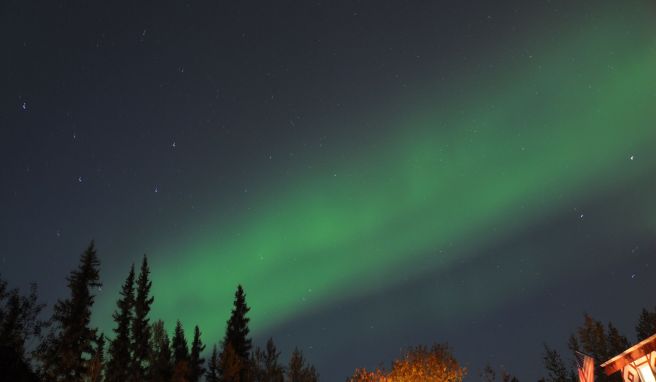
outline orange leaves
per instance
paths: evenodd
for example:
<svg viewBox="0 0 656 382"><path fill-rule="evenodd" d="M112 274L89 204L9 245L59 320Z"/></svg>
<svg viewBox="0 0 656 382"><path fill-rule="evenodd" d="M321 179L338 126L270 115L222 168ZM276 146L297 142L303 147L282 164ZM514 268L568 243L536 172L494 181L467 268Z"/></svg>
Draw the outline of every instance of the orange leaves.
<svg viewBox="0 0 656 382"><path fill-rule="evenodd" d="M391 371L387 372L383 370L368 371L365 369L357 369L353 375L349 380L351 382L415 382L419 381L426 382L461 382L467 370L461 367L451 353L447 345L443 344L435 344L431 347L419 346L408 349L402 358L393 362Z"/></svg>

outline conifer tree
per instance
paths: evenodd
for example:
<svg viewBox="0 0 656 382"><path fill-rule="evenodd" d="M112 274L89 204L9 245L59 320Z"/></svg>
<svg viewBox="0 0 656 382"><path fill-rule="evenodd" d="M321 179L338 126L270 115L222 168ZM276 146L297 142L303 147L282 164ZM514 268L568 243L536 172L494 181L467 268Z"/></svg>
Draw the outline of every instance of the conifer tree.
<svg viewBox="0 0 656 382"><path fill-rule="evenodd" d="M122 287L119 300L117 302L117 309L113 314L113 318L116 324L116 328L114 328L115 338L110 343L108 354L108 358L106 373L106 382L124 382L130 379L130 372L133 361L131 350L130 327L133 318L134 298L134 265L132 265L129 273Z"/></svg>
<svg viewBox="0 0 656 382"><path fill-rule="evenodd" d="M104 356L105 338L103 333L96 339L96 345L94 354L91 360L87 378L86 377L86 381L91 382L101 382L104 380L102 371L104 367Z"/></svg>
<svg viewBox="0 0 656 382"><path fill-rule="evenodd" d="M195 326L193 339L191 349L189 364L189 376L188 378L190 382L198 382L205 372L204 366L205 360L201 356L201 354L205 348L200 338L201 333L198 326Z"/></svg>
<svg viewBox="0 0 656 382"><path fill-rule="evenodd" d="M641 341L655 334L656 334L656 310L652 311L647 311L649 310L643 308L640 315L638 322L636 326L636 334L638 341Z"/></svg>
<svg viewBox="0 0 656 382"><path fill-rule="evenodd" d="M232 313L227 323L226 333L222 345L223 346L221 358L227 360L231 357L223 357L229 344L239 361L240 370L239 375L241 380L246 380L249 371L250 351L252 347L252 340L248 337L249 333L249 329L248 324L250 320L246 315L250 310L246 302L244 290L241 285L238 285L235 295ZM234 361L231 365L234 366Z"/></svg>
<svg viewBox="0 0 656 382"><path fill-rule="evenodd" d="M93 240L82 255L77 269L73 271L67 279L71 296L64 300L59 300L54 307L52 319L54 326L53 330L42 342L37 352L44 378L49 381L79 382L87 375L89 360L93 357L94 351L93 344L96 338L96 329L90 328L91 311L94 301L93 289L101 286L99 275L99 269L100 263L97 257Z"/></svg>
<svg viewBox="0 0 656 382"><path fill-rule="evenodd" d="M569 347L573 352L573 358L576 359L576 352L579 351L592 357L595 361L595 380L599 382L618 382L623 378L617 373L610 376L605 375L600 364L621 352L628 347L628 341L624 336L620 335L616 328L610 322L607 329L600 321L593 319L589 314L584 314L584 320L583 325L578 328L575 336L570 337ZM575 363L573 368L575 371L577 366Z"/></svg>
<svg viewBox="0 0 656 382"><path fill-rule="evenodd" d="M206 382L219 382L219 375L220 361L216 345L213 345L212 352L208 361L208 369L206 375Z"/></svg>
<svg viewBox="0 0 656 382"><path fill-rule="evenodd" d="M549 348L545 343L544 346L545 351L543 357L543 358L548 374L547 378L544 380L547 382L570 382L569 376L570 376L561 357L559 353L554 349Z"/></svg>
<svg viewBox="0 0 656 382"><path fill-rule="evenodd" d="M150 327L148 315L154 299L150 294L152 282L150 280L150 272L146 256L144 254L139 276L136 283L136 294L134 306L134 318L132 322L132 348L133 352L132 375L133 380L138 381L143 381L147 379L146 372L148 369L148 362L151 351L150 344Z"/></svg>
<svg viewBox="0 0 656 382"><path fill-rule="evenodd" d="M243 372L244 366L241 359L234 349L231 343L223 344L223 350L220 356L219 373L219 381L224 382L247 382L246 377L242 378L246 373Z"/></svg>
<svg viewBox="0 0 656 382"><path fill-rule="evenodd" d="M152 325L152 340L153 350L149 364L149 375L152 382L170 382L173 374L172 356L168 336L164 328L164 324L160 319Z"/></svg>
<svg viewBox="0 0 656 382"><path fill-rule="evenodd" d="M183 377L182 372L184 369L184 378L186 378L188 371L188 366L190 358L189 355L189 350L187 342L181 322L178 320L176 324L171 346L173 353L173 364L174 374L179 379Z"/></svg>
<svg viewBox="0 0 656 382"><path fill-rule="evenodd" d="M607 328L608 332L607 337L607 344L608 348L606 353L607 359L621 353L629 347L629 342L625 336L621 335L616 327L609 321Z"/></svg>
<svg viewBox="0 0 656 382"><path fill-rule="evenodd" d="M176 363L171 381L172 382L189 382L188 377L189 372L188 361L181 361L177 363Z"/></svg>

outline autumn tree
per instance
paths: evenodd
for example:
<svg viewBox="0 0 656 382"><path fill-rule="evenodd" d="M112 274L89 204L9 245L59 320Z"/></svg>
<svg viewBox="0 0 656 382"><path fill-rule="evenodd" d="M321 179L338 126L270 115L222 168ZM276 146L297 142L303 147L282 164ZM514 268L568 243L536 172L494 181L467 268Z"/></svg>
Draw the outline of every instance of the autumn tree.
<svg viewBox="0 0 656 382"><path fill-rule="evenodd" d="M388 379L386 379L385 373L382 369L378 369L371 371L367 370L364 368L356 368L356 369L353 375L347 379L347 382L380 382L391 381Z"/></svg>
<svg viewBox="0 0 656 382"><path fill-rule="evenodd" d="M100 263L97 257L93 240L82 255L77 269L73 271L67 279L70 292L70 297L64 300L59 300L54 307L52 319L53 327L50 333L41 344L37 352L44 378L49 381L58 381L75 382L82 381L87 374L90 360L94 354L94 343L97 339L96 329L90 327L91 311L95 297L93 290L101 287L99 272Z"/></svg>
<svg viewBox="0 0 656 382"><path fill-rule="evenodd" d="M113 314L113 318L117 326L113 330L115 334L114 339L110 341L106 371L106 382L124 382L129 380L131 367L133 362L131 350L132 347L130 339L130 325L133 319L134 297L134 281L135 273L133 264L120 292L120 297L117 302L117 309Z"/></svg>
<svg viewBox="0 0 656 382"><path fill-rule="evenodd" d="M389 372L382 370L368 371L365 369L357 369L354 375L349 378L349 382L409 382L414 381L437 382L462 382L467 370L460 366L447 345L443 344L435 344L431 347L419 346L410 348L401 359L395 360Z"/></svg>
<svg viewBox="0 0 656 382"><path fill-rule="evenodd" d="M148 362L151 351L150 346L150 326L148 317L154 298L150 295L150 291L152 283L150 280L150 273L147 258L144 254L141 266L139 276L136 282L136 293L134 305L134 317L132 321L132 347L133 357L132 370L131 374L134 381L143 381L147 379L146 372L148 369Z"/></svg>
<svg viewBox="0 0 656 382"><path fill-rule="evenodd" d="M435 344L429 348L422 346L410 348L402 359L394 361L389 377L396 382L414 381L419 380L430 382L461 382L466 372L459 364L446 344Z"/></svg>

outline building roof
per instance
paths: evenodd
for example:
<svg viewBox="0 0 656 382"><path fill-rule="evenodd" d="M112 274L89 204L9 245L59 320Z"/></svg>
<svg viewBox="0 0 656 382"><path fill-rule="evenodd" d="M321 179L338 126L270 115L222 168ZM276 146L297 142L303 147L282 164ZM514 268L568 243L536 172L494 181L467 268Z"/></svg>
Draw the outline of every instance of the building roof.
<svg viewBox="0 0 656 382"><path fill-rule="evenodd" d="M655 350L656 352L656 334L655 334L638 343L626 350L622 353L612 358L601 365L606 375L610 375L618 371L622 370L624 366Z"/></svg>

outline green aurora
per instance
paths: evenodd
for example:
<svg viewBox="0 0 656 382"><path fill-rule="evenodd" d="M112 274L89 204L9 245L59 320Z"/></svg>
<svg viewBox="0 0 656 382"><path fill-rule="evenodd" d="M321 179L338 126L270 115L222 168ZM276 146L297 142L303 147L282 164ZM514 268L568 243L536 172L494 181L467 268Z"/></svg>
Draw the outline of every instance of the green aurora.
<svg viewBox="0 0 656 382"><path fill-rule="evenodd" d="M220 340L229 313L234 289L239 282L246 288L254 333L264 333L294 317L325 308L338 301L376 292L411 276L429 272L446 272L461 259L445 249L456 244L472 256L525 225L541 221L591 189L601 192L613 190L623 183L654 171L653 160L647 160L656 137L656 113L652 102L656 97L656 39L646 14L630 21L613 20L609 14L587 26L561 26L559 42L548 35L523 37L538 48L533 55L519 58L493 78L462 72L463 91L448 99L425 94L407 101L403 115L384 116L385 133L344 160L335 158L322 165L335 170L287 184L271 183L272 192L258 194L250 212L242 216L224 216L189 225L191 240L164 239L161 247L152 249L158 260L152 262L154 304L152 318L162 318L171 326L178 318L189 327L198 323L208 343ZM490 293L496 300L480 298L451 314L452 318L484 310L516 295L511 281ZM116 296L108 293L99 300L100 316L107 320ZM122 279L105 280L106 290L117 291ZM536 256L531 268L545 267L543 256ZM111 320L99 323L105 329L112 327ZM523 287L537 288L525 278ZM654 224L646 215L640 224Z"/></svg>

